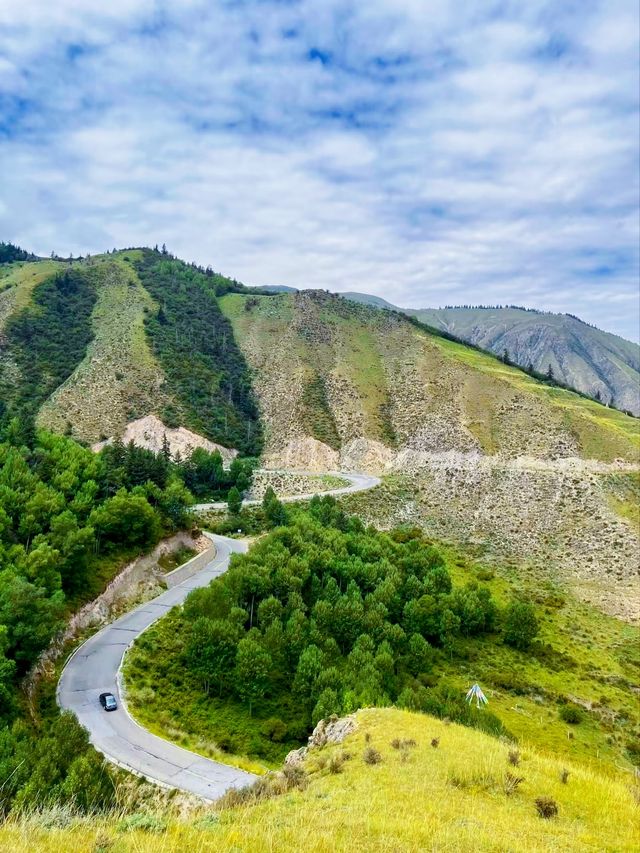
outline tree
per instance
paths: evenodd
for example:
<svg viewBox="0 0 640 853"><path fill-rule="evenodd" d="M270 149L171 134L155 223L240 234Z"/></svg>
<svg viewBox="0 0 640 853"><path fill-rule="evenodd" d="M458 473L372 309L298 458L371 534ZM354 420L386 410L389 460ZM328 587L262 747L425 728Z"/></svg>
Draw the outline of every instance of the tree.
<svg viewBox="0 0 640 853"><path fill-rule="evenodd" d="M242 497L237 487L233 486L229 491L227 501L229 514L233 516L237 515L240 513L242 506Z"/></svg>
<svg viewBox="0 0 640 853"><path fill-rule="evenodd" d="M428 672L431 668L433 657L433 650L430 644L419 634L412 634L408 643L408 652L406 658L407 668L412 675L417 676L418 674Z"/></svg>
<svg viewBox="0 0 640 853"><path fill-rule="evenodd" d="M333 688L327 688L322 691L312 712L312 725L316 725L321 719L327 719L334 714L340 714L342 709L338 694Z"/></svg>
<svg viewBox="0 0 640 853"><path fill-rule="evenodd" d="M219 619L213 620L201 616L192 624L186 646L185 655L188 666L202 682L204 691L207 695L213 686L220 696L224 689L230 685L230 680L235 662L236 648L238 640L238 628L229 621Z"/></svg>
<svg viewBox="0 0 640 853"><path fill-rule="evenodd" d="M549 363L547 371L546 377L548 381L553 382L555 378L553 368L551 363Z"/></svg>
<svg viewBox="0 0 640 853"><path fill-rule="evenodd" d="M511 363L508 350L506 347L503 352L503 355L502 360L505 365L510 365Z"/></svg>
<svg viewBox="0 0 640 853"><path fill-rule="evenodd" d="M146 547L156 542L159 537L161 528L159 516L142 495L132 495L122 489L91 512L89 523L94 530L98 541L106 544L108 548L137 546Z"/></svg>
<svg viewBox="0 0 640 853"><path fill-rule="evenodd" d="M440 622L440 642L445 650L452 654L455 635L460 631L460 619L451 609L447 608L442 612Z"/></svg>
<svg viewBox="0 0 640 853"><path fill-rule="evenodd" d="M258 643L254 637L247 636L238 643L235 661L235 668L234 675L236 691L239 697L249 705L249 712L251 716L253 703L263 697L266 691L272 662L269 653Z"/></svg>
<svg viewBox="0 0 640 853"><path fill-rule="evenodd" d="M285 507L278 499L273 489L269 486L264 494L262 502L262 507L268 522L271 527L286 525L288 520L288 516Z"/></svg>
<svg viewBox="0 0 640 853"><path fill-rule="evenodd" d="M511 602L505 613L504 632L504 642L519 650L524 651L528 649L539 630L539 624L535 614L535 609L531 604L525 601L516 599Z"/></svg>
<svg viewBox="0 0 640 853"><path fill-rule="evenodd" d="M305 700L307 700L313 696L314 688L316 681L322 670L324 657L321 651L317 646L312 644L306 647L300 655L292 688L293 692Z"/></svg>

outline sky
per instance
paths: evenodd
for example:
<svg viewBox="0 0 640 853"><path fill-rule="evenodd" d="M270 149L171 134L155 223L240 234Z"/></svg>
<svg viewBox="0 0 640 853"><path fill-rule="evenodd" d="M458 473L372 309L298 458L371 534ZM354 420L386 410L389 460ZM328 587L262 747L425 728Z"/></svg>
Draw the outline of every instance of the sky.
<svg viewBox="0 0 640 853"><path fill-rule="evenodd" d="M508 303L570 313L631 339L639 339L639 195L638 10L636 0L366 0L172 0L0 0L0 237L43 255L96 253L105 249L164 243L176 255L249 283L371 292L403 307Z"/></svg>

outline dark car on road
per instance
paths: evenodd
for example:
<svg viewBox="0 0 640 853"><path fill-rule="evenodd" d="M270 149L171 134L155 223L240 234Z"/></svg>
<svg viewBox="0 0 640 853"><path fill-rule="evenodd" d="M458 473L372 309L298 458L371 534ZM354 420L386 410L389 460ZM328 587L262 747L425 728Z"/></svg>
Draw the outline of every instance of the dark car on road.
<svg viewBox="0 0 640 853"><path fill-rule="evenodd" d="M114 695L110 692L107 692L100 694L99 699L100 703L104 710L109 711L115 711L117 708L117 702Z"/></svg>

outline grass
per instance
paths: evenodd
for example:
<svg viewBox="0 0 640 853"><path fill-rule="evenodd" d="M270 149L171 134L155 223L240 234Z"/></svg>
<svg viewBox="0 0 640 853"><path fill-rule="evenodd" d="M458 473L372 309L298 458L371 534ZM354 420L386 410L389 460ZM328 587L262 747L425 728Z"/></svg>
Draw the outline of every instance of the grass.
<svg viewBox="0 0 640 853"><path fill-rule="evenodd" d="M540 626L539 635L531 650L525 653L509 648L491 635L460 643L455 660L445 667L446 674L463 689L471 680L479 680L490 699L490 708L515 736L536 745L539 750L598 768L605 766L630 769L633 763L627 747L640 737L640 716L637 699L632 687L640 682L640 654L636 654L639 629L577 600L570 592L552 582L524 576L514 566L500 565L488 568L480 561L452 547L447 550L451 576L459 583L474 578L491 589L493 598L502 606L507 605L514 591L535 603ZM558 715L562 704L574 698L593 707L585 712L583 722L571 731Z"/></svg>
<svg viewBox="0 0 640 853"><path fill-rule="evenodd" d="M633 472L617 472L603 477L603 484L608 497L611 508L618 516L630 522L635 530L640 530L640 471Z"/></svg>
<svg viewBox="0 0 640 853"><path fill-rule="evenodd" d="M486 565L482 560L461 549L436 543L445 554L452 580L460 586L471 580L488 587L499 607L504 608L515 593L534 601L541 632L531 649L523 653L503 644L500 633L459 640L450 658L442 652L429 678L432 685L443 679L463 692L477 680L490 699L490 709L510 732L545 752L597 768L632 768L640 742L640 717L634 686L640 683L640 656L637 652L638 629L577 600L571 593L555 584L521 572L515 564ZM134 645L126 660L125 673L134 714L157 733L212 757L218 757L221 742L231 754L225 759L240 766L247 760L274 766L305 737L298 730L273 743L268 732L268 720L289 718L290 710L265 701L251 718L244 706L234 700L206 697L200 686L180 663L183 649L181 614L177 609L151 629ZM565 703L586 705L580 725L568 727L559 714Z"/></svg>
<svg viewBox="0 0 640 853"><path fill-rule="evenodd" d="M59 262L46 260L39 262L16 263L0 269L0 329L9 315L24 308L29 304L32 292L35 287L51 275L65 266Z"/></svg>
<svg viewBox="0 0 640 853"><path fill-rule="evenodd" d="M375 333L380 331L361 319L362 309L354 304L346 303L341 307L348 316L335 315L334 320L337 345L336 351L337 361L336 372L339 377L344 376L351 384L357 395L363 419L363 426L366 434L391 446L395 445L396 438L390 412L391 404L383 360L377 346ZM367 311L367 319L372 320Z"/></svg>
<svg viewBox="0 0 640 853"><path fill-rule="evenodd" d="M207 696L198 682L181 662L184 632L180 610L175 609L138 639L126 655L123 669L129 710L140 723L155 733L203 755L255 773L261 773L279 766L288 751L299 746L306 731L296 731L294 736L285 728L274 741L270 723L283 714L283 709L273 702L262 701L251 716L246 706L232 699L220 699L213 695Z"/></svg>
<svg viewBox="0 0 640 853"><path fill-rule="evenodd" d="M12 818L0 829L0 848L22 853L29 851L79 853L113 850L122 853L234 850L255 853L282 850L304 850L310 853L354 853L411 850L500 851L630 851L638 848L637 782L623 776L598 773L586 767L543 755L526 744L521 745L517 769L508 762L511 746L479 732L424 716L388 708L358 712L358 728L343 744L312 752L304 765L308 775L284 794L255 802L245 796L246 805L198 810L182 818L176 809L158 816L151 812L124 819L122 814L84 819L65 812ZM552 800L558 810L556 817L541 818L535 801ZM372 765L364 761L365 750L375 749L382 759Z"/></svg>
<svg viewBox="0 0 640 853"><path fill-rule="evenodd" d="M541 383L514 367L509 366L484 353L446 339L425 335L429 341L449 357L495 379L508 384L521 393L532 394L555 414L563 418L567 426L577 437L585 457L611 461L619 456L637 462L640 454L640 422L615 409L608 408L575 393Z"/></svg>

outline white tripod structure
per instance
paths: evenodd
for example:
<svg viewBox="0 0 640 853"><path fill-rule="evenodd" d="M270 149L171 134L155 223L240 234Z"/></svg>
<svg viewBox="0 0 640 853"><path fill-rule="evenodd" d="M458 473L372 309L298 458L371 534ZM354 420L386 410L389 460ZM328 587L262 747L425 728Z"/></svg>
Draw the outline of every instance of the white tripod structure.
<svg viewBox="0 0 640 853"><path fill-rule="evenodd" d="M488 700L478 684L474 683L467 693L466 696L466 700L470 705L475 697L476 700L477 708L480 709L484 705L488 704Z"/></svg>

